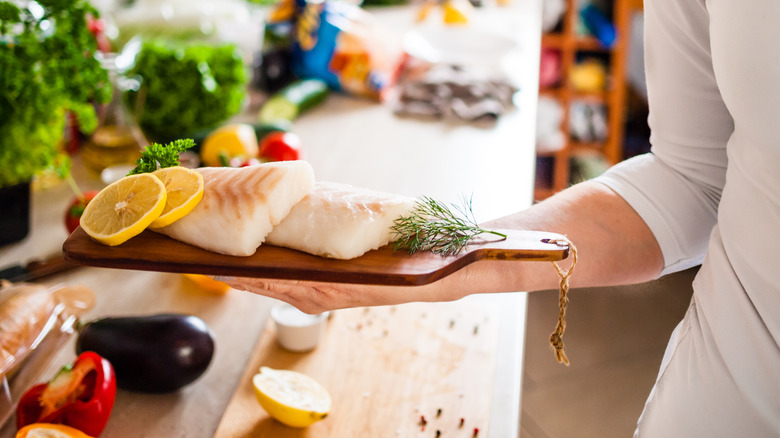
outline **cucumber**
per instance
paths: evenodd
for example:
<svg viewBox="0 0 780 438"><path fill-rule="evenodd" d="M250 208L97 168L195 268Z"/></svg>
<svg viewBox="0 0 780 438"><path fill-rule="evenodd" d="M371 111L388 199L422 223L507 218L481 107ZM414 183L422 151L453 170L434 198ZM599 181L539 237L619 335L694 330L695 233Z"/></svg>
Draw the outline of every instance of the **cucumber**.
<svg viewBox="0 0 780 438"><path fill-rule="evenodd" d="M273 132L281 131L288 132L292 130L292 125L289 121L277 120L276 122L270 123L257 123L253 124L256 135L258 142L262 140L265 136Z"/></svg>
<svg viewBox="0 0 780 438"><path fill-rule="evenodd" d="M329 93L329 89L326 83L320 80L314 79L305 79L296 81L286 86L269 98L260 110L258 118L261 123L272 123L282 121L292 122L299 116L306 111L318 105L323 102Z"/></svg>

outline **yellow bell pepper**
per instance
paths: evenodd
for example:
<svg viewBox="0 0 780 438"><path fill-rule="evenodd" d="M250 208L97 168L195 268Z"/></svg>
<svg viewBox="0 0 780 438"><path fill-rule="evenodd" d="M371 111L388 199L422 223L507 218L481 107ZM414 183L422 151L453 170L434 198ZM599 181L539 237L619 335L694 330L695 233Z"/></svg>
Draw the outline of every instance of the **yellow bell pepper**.
<svg viewBox="0 0 780 438"><path fill-rule="evenodd" d="M230 286L222 282L215 280L208 276L197 274L183 274L185 278L197 285L201 289L205 291L210 292L217 294L225 294L230 290Z"/></svg>

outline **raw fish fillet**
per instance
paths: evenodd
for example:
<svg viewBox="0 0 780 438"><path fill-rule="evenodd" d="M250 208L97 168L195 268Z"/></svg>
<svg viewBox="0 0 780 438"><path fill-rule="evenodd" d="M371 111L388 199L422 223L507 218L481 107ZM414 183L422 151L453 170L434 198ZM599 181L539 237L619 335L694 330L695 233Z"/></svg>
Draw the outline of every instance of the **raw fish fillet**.
<svg viewBox="0 0 780 438"><path fill-rule="evenodd" d="M204 176L204 193L202 199L190 213L168 226L155 230L180 241L223 254L238 256L248 256L254 254L274 226L284 219L292 207L311 191L314 185L313 168L306 161L285 161L238 168L220 167L208 167L196 169Z"/></svg>
<svg viewBox="0 0 780 438"><path fill-rule="evenodd" d="M410 212L414 203L413 199L397 195L373 191L342 184L326 182L317 182L313 191L294 207L283 221L274 227L267 239L268 244L286 247L321 256L339 259L349 259L358 257L370 250L386 245L392 237L391 227L395 219Z"/></svg>

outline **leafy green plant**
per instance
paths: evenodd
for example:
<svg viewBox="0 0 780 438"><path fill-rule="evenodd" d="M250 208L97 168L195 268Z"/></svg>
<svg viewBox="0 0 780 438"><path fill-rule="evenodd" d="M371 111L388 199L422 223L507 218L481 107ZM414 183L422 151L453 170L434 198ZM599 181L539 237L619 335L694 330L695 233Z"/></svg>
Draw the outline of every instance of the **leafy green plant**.
<svg viewBox="0 0 780 438"><path fill-rule="evenodd" d="M241 55L236 46L229 44L215 46L204 44L187 44L155 39L144 42L133 66L127 74L140 76L142 83L139 92L128 92L130 109L136 109L140 127L145 134L156 141L165 142L211 128L240 111L247 92L246 87L248 75Z"/></svg>
<svg viewBox="0 0 780 438"><path fill-rule="evenodd" d="M45 169L59 166L60 171L67 170L69 161L59 150L58 142L63 132L66 109L75 112L82 128L87 132L95 128L97 123L92 102L107 102L111 96L111 88L107 74L93 54L97 51L95 38L88 29L87 20L89 16L97 17L97 12L86 0L40 0L36 1L0 1L0 187L28 181Z"/></svg>

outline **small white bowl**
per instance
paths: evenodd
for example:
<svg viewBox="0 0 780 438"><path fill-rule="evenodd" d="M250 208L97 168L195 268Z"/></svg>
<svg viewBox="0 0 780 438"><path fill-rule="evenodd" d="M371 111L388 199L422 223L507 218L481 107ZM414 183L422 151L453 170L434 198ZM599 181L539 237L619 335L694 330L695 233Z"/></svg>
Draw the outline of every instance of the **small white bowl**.
<svg viewBox="0 0 780 438"><path fill-rule="evenodd" d="M295 352L303 352L311 350L316 347L323 335L328 317L329 312L313 315L304 313L293 306L285 303L274 306L271 311L271 316L275 323L277 331L277 341L285 349Z"/></svg>

